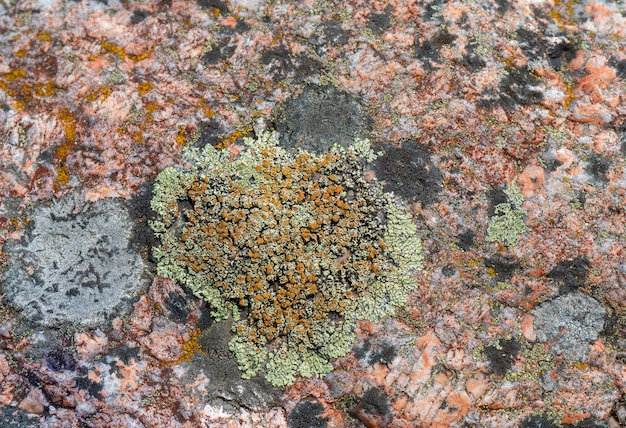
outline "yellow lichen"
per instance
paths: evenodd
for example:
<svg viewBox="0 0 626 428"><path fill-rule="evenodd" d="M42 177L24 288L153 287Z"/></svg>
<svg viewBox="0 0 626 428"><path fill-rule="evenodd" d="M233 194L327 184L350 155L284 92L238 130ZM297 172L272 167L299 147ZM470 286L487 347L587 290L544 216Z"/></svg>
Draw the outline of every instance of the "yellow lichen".
<svg viewBox="0 0 626 428"><path fill-rule="evenodd" d="M153 84L150 82L143 82L138 85L138 91L140 95L144 95L153 90Z"/></svg>
<svg viewBox="0 0 626 428"><path fill-rule="evenodd" d="M190 338L183 346L183 351L181 356L178 360L171 362L165 364L168 366L176 365L185 362L191 362L193 358L197 353L204 354L204 352L198 341L201 335L201 329L197 329L190 333Z"/></svg>

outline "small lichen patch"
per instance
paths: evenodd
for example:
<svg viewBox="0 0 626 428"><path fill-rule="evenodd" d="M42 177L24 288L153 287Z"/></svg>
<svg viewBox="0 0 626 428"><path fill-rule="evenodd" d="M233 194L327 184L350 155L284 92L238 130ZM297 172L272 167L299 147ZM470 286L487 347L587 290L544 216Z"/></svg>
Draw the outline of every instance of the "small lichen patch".
<svg viewBox="0 0 626 428"><path fill-rule="evenodd" d="M294 383L296 373L306 377L325 375L333 369L329 359L345 355L353 344L356 319L375 320L392 313L395 307L406 302L407 294L416 286L411 273L422 268L421 244L410 215L394 203L392 195L384 193L378 182L364 180L364 161L374 156L368 144L361 141L347 148L335 146L325 154L291 153L279 147L274 134L266 133L256 140L246 139L247 149L233 161L228 150L218 150L208 144L202 151L191 147L185 153L188 169L167 168L157 177L152 205L159 218L150 225L162 244L154 249L159 274L185 285L209 303L217 320L233 317L233 338L229 344L245 377L250 378L262 370L267 380L276 386Z"/></svg>
<svg viewBox="0 0 626 428"><path fill-rule="evenodd" d="M504 191L508 199L508 202L500 203L495 206L494 214L491 218L488 227L486 240L489 242L501 242L509 246L514 246L518 244L519 240L519 235L530 231L523 221L527 213L521 207L523 200L523 196L514 182L509 188Z"/></svg>

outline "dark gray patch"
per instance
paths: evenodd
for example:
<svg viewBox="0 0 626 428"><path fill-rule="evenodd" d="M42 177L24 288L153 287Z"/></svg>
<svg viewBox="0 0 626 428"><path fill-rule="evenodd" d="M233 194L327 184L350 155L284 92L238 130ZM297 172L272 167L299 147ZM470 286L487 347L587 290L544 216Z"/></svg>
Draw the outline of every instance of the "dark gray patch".
<svg viewBox="0 0 626 428"><path fill-rule="evenodd" d="M153 182L149 182L141 186L138 192L134 194L130 201L127 204L129 214L132 220L132 230L130 242L130 247L139 253L142 257L144 261L154 263L153 257L151 249L158 244L153 231L149 226L149 222L155 218L155 214L150 207L150 203L153 191Z"/></svg>
<svg viewBox="0 0 626 428"><path fill-rule="evenodd" d="M286 46L279 46L267 51L261 55L260 62L265 65L268 65L270 71L274 76L274 81L278 81L288 77L292 77L296 80L301 81L307 77L317 75L322 71L323 65L317 60L304 55L292 55L291 51Z"/></svg>
<svg viewBox="0 0 626 428"><path fill-rule="evenodd" d="M0 426L8 428L35 428L40 427L40 419L16 407L10 406L0 406Z"/></svg>
<svg viewBox="0 0 626 428"><path fill-rule="evenodd" d="M168 318L175 322L179 322L181 323L185 321L189 315L188 303L188 299L184 296L172 291L168 295L166 298L166 306L169 311Z"/></svg>
<svg viewBox="0 0 626 428"><path fill-rule="evenodd" d="M504 376L509 371L521 348L519 343L513 339L501 339L498 344L500 346L489 346L485 347L484 352L489 361L490 368L493 373L500 376Z"/></svg>
<svg viewBox="0 0 626 428"><path fill-rule="evenodd" d="M513 111L519 106L537 104L543 101L543 94L540 88L542 84L541 80L534 76L525 66L507 69L507 75L502 78L499 85L500 92L499 97L500 103L505 110L509 111Z"/></svg>
<svg viewBox="0 0 626 428"><path fill-rule="evenodd" d="M463 57L462 64L469 68L472 71L476 71L486 66L486 62L476 53L475 44L475 40L473 39L465 46L466 53Z"/></svg>
<svg viewBox="0 0 626 428"><path fill-rule="evenodd" d="M442 190L443 178L441 172L433 162L430 153L426 147L414 141L407 141L402 143L402 147L389 146L385 148L384 154L377 159L375 165L377 177L383 184L384 190L392 192L411 202L421 202L424 206L436 201L438 193Z"/></svg>
<svg viewBox="0 0 626 428"><path fill-rule="evenodd" d="M67 370L72 371L76 369L76 361L67 343L60 343L55 346L50 350L46 356L45 360L47 365L51 370L59 372Z"/></svg>
<svg viewBox="0 0 626 428"><path fill-rule="evenodd" d="M593 418L594 417L588 417L574 424L562 424L562 428L608 428L609 426L607 422Z"/></svg>
<svg viewBox="0 0 626 428"><path fill-rule="evenodd" d="M194 142L193 146L199 148L204 148L207 144L215 147L223 141L226 137L226 132L221 125L216 119L209 119L201 122L198 126L198 130L200 133L199 138Z"/></svg>
<svg viewBox="0 0 626 428"><path fill-rule="evenodd" d="M390 364L396 356L396 348L390 343L386 341L382 341L373 345L369 339L366 339L361 345L355 346L354 350L356 357L370 365L373 365L377 363L384 364Z"/></svg>
<svg viewBox="0 0 626 428"><path fill-rule="evenodd" d="M305 400L299 402L289 414L287 419L288 427L291 428L323 428L327 427L328 419L320 416L324 410L323 406L318 402L314 400Z"/></svg>
<svg viewBox="0 0 626 428"><path fill-rule="evenodd" d="M551 419L547 416L542 414L543 415L535 415L529 416L522 420L521 425L520 423L520 428L559 428L559 426Z"/></svg>
<svg viewBox="0 0 626 428"><path fill-rule="evenodd" d="M574 59L576 55L576 49L573 44L568 42L563 41L553 45L549 46L546 52L548 61L552 67L556 70L561 70L565 69L568 65L570 61Z"/></svg>
<svg viewBox="0 0 626 428"><path fill-rule="evenodd" d="M103 389L103 385L99 383L91 381L88 377L88 373L87 369L81 368L79 371L79 376L77 376L75 381L76 387L80 390L86 391L93 397L99 400L102 400L101 392Z"/></svg>
<svg viewBox="0 0 626 428"><path fill-rule="evenodd" d="M595 180L602 184L606 184L608 180L607 175L611 165L610 161L606 158L594 153L587 158L588 164L587 162L586 170L589 174L593 176Z"/></svg>
<svg viewBox="0 0 626 428"><path fill-rule="evenodd" d="M496 281L501 282L508 281L512 277L514 272L519 268L520 264L513 256L508 255L506 256L497 255L485 259L485 266L493 271L496 276Z"/></svg>
<svg viewBox="0 0 626 428"><path fill-rule="evenodd" d="M386 393L381 391L376 388L370 388L366 390L361 399L360 406L363 411L372 415L380 415L384 417L388 415L390 410L389 405L389 399Z"/></svg>
<svg viewBox="0 0 626 428"><path fill-rule="evenodd" d="M291 52L285 45L281 45L269 50L267 50L261 54L260 61L261 64L268 65L272 64L271 71L275 73L281 71L286 74L284 70L292 66Z"/></svg>
<svg viewBox="0 0 626 428"><path fill-rule="evenodd" d="M374 34L381 34L385 32L390 25L391 17L391 9L388 5L382 12L372 13L368 16L367 21L367 28L371 30Z"/></svg>
<svg viewBox="0 0 626 428"><path fill-rule="evenodd" d="M222 39L208 51L203 54L201 58L202 63L207 66L215 65L222 61L224 61L231 57L235 50L236 46L228 44L228 39Z"/></svg>
<svg viewBox="0 0 626 428"><path fill-rule="evenodd" d="M579 256L573 259L564 260L548 273L547 277L553 280L557 284L559 285L560 294L564 294L576 291L585 283L589 266L589 262L585 256Z"/></svg>
<svg viewBox="0 0 626 428"><path fill-rule="evenodd" d="M198 321L198 326L201 330L205 330L209 327L214 323L214 319L211 313L211 308L207 305L201 305L200 310L200 315Z"/></svg>
<svg viewBox="0 0 626 428"><path fill-rule="evenodd" d="M546 48L546 44L544 40L536 33L532 31L525 28L518 28L515 33L517 39L520 47L525 55L528 57L543 57Z"/></svg>
<svg viewBox="0 0 626 428"><path fill-rule="evenodd" d="M456 268L452 265L446 265L442 267L441 271L443 276L446 277L450 277L456 274Z"/></svg>
<svg viewBox="0 0 626 428"><path fill-rule="evenodd" d="M521 50L528 59L545 59L551 67L558 71L565 71L569 62L575 58L577 49L575 45L566 39L564 35L555 35L556 40L551 39L549 40L530 30L523 28L518 28L515 33L518 42Z"/></svg>
<svg viewBox="0 0 626 428"><path fill-rule="evenodd" d="M488 191L487 197L489 201L488 216L493 217L495 213L495 208L499 205L505 203L509 203L508 197L504 190L504 186L494 186Z"/></svg>
<svg viewBox="0 0 626 428"><path fill-rule="evenodd" d="M209 380L207 387L206 399L209 404L222 406L228 411L236 411L242 407L256 411L267 409L274 404L279 394L279 389L272 387L260 374L249 380L242 379L235 357L228 347L228 343L232 337L231 327L232 319L211 324L209 328L203 331L198 341L203 352L194 355L192 364L203 371Z"/></svg>
<svg viewBox="0 0 626 428"><path fill-rule="evenodd" d="M220 0L196 0L197 5L202 9L214 13L218 13L222 15L229 13L229 9L226 3Z"/></svg>
<svg viewBox="0 0 626 428"><path fill-rule="evenodd" d="M557 168L562 165L561 161L555 158L543 158L541 159L544 164L545 164L545 168L548 173L556 171Z"/></svg>
<svg viewBox="0 0 626 428"><path fill-rule="evenodd" d="M431 60L435 62L439 62L439 53L437 47L429 41L427 40L420 42L417 39L414 46L414 50L417 58L422 61L423 65L426 70L431 71L434 69L430 62Z"/></svg>
<svg viewBox="0 0 626 428"><path fill-rule="evenodd" d="M507 0L496 0L496 12L501 16L503 15L510 10L511 10L511 5L509 1Z"/></svg>
<svg viewBox="0 0 626 428"><path fill-rule="evenodd" d="M109 353L110 356L118 359L126 365L130 363L131 359L137 361L139 356L140 348L138 347L130 347L126 345L122 345L112 349Z"/></svg>
<svg viewBox="0 0 626 428"><path fill-rule="evenodd" d="M450 45L457 39L457 35L451 34L447 29L443 28L445 29L440 30L432 37L431 41L436 47L440 48L446 45Z"/></svg>
<svg viewBox="0 0 626 428"><path fill-rule="evenodd" d="M341 21L334 19L324 21L317 27L317 31L313 34L309 40L312 43L318 47L318 52L324 51L323 47L329 44L332 46L343 46L348 42L350 35L350 31L343 30Z"/></svg>
<svg viewBox="0 0 626 428"><path fill-rule="evenodd" d="M131 24L137 24L143 21L148 16L147 12L140 9L134 9L133 14L130 19Z"/></svg>
<svg viewBox="0 0 626 428"><path fill-rule="evenodd" d="M435 0L430 3L424 4L424 11L423 15L426 20L432 20L441 21L440 16L443 10L443 6L446 2L446 0Z"/></svg>
<svg viewBox="0 0 626 428"><path fill-rule="evenodd" d="M296 150L300 148L310 152L319 154L327 152L335 144L346 147L350 145L358 138L366 138L371 130L372 120L365 112L359 100L355 97L332 86L308 85L299 96L289 99L280 110L276 119L275 129L279 132L281 145L289 149Z"/></svg>
<svg viewBox="0 0 626 428"><path fill-rule="evenodd" d="M457 244L461 249L465 251L469 251L473 245L475 236L475 232L471 230L467 230L460 234L457 238Z"/></svg>
<svg viewBox="0 0 626 428"><path fill-rule="evenodd" d="M616 70L616 74L620 79L625 80L626 80L626 60L618 60L613 57L612 56L609 60L608 65L612 67Z"/></svg>
<svg viewBox="0 0 626 428"><path fill-rule="evenodd" d="M426 70L432 70L433 68L430 62L441 63L440 51L443 46L450 45L457 39L457 36L449 33L447 29L443 29L435 33L431 39L420 42L419 39L415 39L414 50L417 58L421 60Z"/></svg>

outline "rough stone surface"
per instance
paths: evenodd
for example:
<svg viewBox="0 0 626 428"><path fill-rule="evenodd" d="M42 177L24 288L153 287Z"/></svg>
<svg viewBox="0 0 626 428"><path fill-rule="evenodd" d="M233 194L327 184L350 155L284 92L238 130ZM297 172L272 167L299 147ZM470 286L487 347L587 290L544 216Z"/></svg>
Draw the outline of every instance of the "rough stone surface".
<svg viewBox="0 0 626 428"><path fill-rule="evenodd" d="M67 322L83 326L95 327L131 308L130 301L144 285L142 278L144 263L138 253L129 249L131 234L131 223L127 210L120 202L110 199L85 205L81 193L73 193L48 205L40 205L35 208L30 221L32 225L21 241L9 241L4 250L12 256L2 285L10 303L20 308L25 318L45 326L52 326Z"/></svg>
<svg viewBox="0 0 626 428"><path fill-rule="evenodd" d="M0 426L6 427L19 428L34 428L39 426L38 420L30 415L26 412L20 409L14 407L8 406L2 406L0 409Z"/></svg>
<svg viewBox="0 0 626 428"><path fill-rule="evenodd" d="M407 204L423 243L424 268L412 277L418 284L395 314L378 322L358 321L351 353L329 360L334 370L324 377L299 378L263 410L253 410L254 395L234 394L217 381L241 374L228 346L234 332L212 319L213 308L171 279L156 277L129 314L112 320L108 328L40 327L9 306L6 296L0 305L0 403L12 412L22 404L42 410L34 427L241 427L286 428L290 426L365 427L626 427L626 257L626 18L623 2L597 0L586 2L494 1L361 1L222 0L121 2L116 0L81 1L0 1L0 277L5 276L11 256L4 241L21 239L33 225L24 209L81 188L89 201L123 196L135 223L133 244L148 263L156 240L147 226L156 216L147 207L156 175L168 167L188 168L182 155L189 147L227 149L226 159L233 162L244 154L243 139L266 129L279 131L286 150L315 152L315 143L336 136L341 145L355 140L344 126L361 123L374 151L385 158L386 147L421 147L441 175L432 187L411 155L396 163L417 169L417 174L392 168L387 181L376 164L366 164L364 178L386 186L405 175L394 195ZM593 343L579 342L588 352L583 364L557 352L558 340L538 342L532 310L551 300L577 291L589 294L607 309L605 328ZM166 327L184 352L177 361L157 360L149 341ZM361 396L373 387L389 398L389 420L363 410ZM492 222L500 223L501 238L516 236L517 241L485 241ZM524 200L512 205L505 190L517 186ZM530 230L507 235L506 219Z"/></svg>

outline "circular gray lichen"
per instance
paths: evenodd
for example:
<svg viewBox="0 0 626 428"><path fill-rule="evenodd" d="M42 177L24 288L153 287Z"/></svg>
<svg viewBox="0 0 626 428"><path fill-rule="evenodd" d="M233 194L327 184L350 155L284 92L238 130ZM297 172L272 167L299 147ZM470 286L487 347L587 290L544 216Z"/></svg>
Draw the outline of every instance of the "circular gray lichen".
<svg viewBox="0 0 626 428"><path fill-rule="evenodd" d="M553 348L557 354L562 354L566 357L576 361L582 361L587 355L589 350L588 345L595 341L604 327L606 315L606 310L602 304L595 299L581 292L576 292L561 296L544 303L531 312L535 317L534 325L537 335L537 340L541 342L554 342Z"/></svg>
<svg viewBox="0 0 626 428"><path fill-rule="evenodd" d="M68 322L81 326L94 327L131 308L130 301L146 283L142 278L144 271L144 262L138 253L129 248L132 222L126 208L119 202L113 199L102 200L92 204L85 204L81 194L75 192L47 206L42 204L36 207L30 222L29 230L20 241L9 241L4 250L12 256L2 285L10 304L22 309L25 318L45 326L53 326Z"/></svg>

